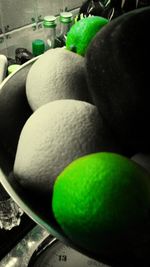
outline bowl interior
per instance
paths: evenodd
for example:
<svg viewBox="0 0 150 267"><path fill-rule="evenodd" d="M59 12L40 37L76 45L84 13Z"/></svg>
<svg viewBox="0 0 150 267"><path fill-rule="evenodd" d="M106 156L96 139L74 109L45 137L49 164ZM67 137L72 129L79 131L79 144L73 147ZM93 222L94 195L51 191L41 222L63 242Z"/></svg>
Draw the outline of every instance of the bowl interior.
<svg viewBox="0 0 150 267"><path fill-rule="evenodd" d="M9 113L9 119L11 113L19 110L14 109L14 105L19 106L18 102L26 97L25 91L26 83L26 78L30 69L32 65L39 57L37 57L24 64L17 70L5 79L0 86L0 102L4 101L3 102L0 108L0 165L1 171L0 180L3 186L8 193L12 198L35 222L45 227L49 232L55 236L59 236L59 231L62 233L61 229L55 231L56 224L54 228L50 226L51 216L46 214L50 214L50 200L49 205L42 202L41 201L39 196L36 196L29 192L26 192L17 182L13 174L13 167L17 146L17 142L14 142L14 138L18 141L21 130L25 122L32 113L26 99L25 110L21 110L19 118L17 115L17 122L13 120L8 120L7 113ZM9 109L7 109L7 103L9 98L11 97L16 99L18 95L18 100L10 105L8 103ZM21 115L29 108L29 111L26 117ZM13 126L19 129L13 131Z"/></svg>
<svg viewBox="0 0 150 267"><path fill-rule="evenodd" d="M13 168L17 146L17 141L18 143L20 133L24 124L28 118L32 113L32 111L29 106L26 97L25 89L26 87L26 79L29 71L32 65L40 57L36 57L25 63L17 70L10 75L1 83L0 88L0 181L6 191L24 212L33 220L38 224L46 229L50 233L55 237L74 248L83 253L89 256L89 252L84 251L78 246L69 240L56 222L53 216L51 209L51 199L47 199L42 196L42 202L41 197L36 195L31 192L24 190L16 180L13 174ZM18 115L13 117L14 113Z"/></svg>
<svg viewBox="0 0 150 267"><path fill-rule="evenodd" d="M21 66L20 68L5 79L0 86L0 172L0 181L7 192L23 211L33 220L38 224L46 229L50 233L61 241L82 253L99 261L109 264L113 264L113 266L128 266L130 255L126 255L126 259L121 254L117 259L111 255L109 259L104 255L100 253L94 255L90 252L83 249L79 246L68 239L56 222L53 216L51 209L51 199L45 199L33 194L32 192L28 192L21 187L17 182L13 174L13 167L17 146L17 142L19 138L19 135L24 124L27 119L32 113L26 99L25 90L26 82L26 78L30 69L32 65L37 59L38 57L29 61ZM17 121L13 117L13 113L18 111ZM9 98L15 99L10 105ZM135 263L135 258L131 260Z"/></svg>

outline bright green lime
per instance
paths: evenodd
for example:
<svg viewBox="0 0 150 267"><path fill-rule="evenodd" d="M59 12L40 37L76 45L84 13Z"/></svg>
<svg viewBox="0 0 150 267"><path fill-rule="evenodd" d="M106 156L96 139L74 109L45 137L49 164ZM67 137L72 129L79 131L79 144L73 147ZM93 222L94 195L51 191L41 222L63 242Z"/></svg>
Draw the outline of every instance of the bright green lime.
<svg viewBox="0 0 150 267"><path fill-rule="evenodd" d="M114 240L122 240L120 235L124 235L127 241L130 245L134 243L134 237L138 241L139 229L142 229L143 222L148 222L150 206L150 177L146 170L141 167L137 164L129 159L118 154L102 152L88 155L80 158L74 161L66 167L56 180L53 193L52 206L55 218L64 231L66 235L78 245L88 250L96 252L101 251L106 251L109 253L114 250L116 253L116 249L123 250L124 241L116 245Z"/></svg>
<svg viewBox="0 0 150 267"><path fill-rule="evenodd" d="M108 23L108 20L102 17L96 16L92 16L94 17L90 17L84 18L76 22L71 28L67 35L66 46L67 49L83 56L85 55L87 48L93 38L96 34L102 27Z"/></svg>

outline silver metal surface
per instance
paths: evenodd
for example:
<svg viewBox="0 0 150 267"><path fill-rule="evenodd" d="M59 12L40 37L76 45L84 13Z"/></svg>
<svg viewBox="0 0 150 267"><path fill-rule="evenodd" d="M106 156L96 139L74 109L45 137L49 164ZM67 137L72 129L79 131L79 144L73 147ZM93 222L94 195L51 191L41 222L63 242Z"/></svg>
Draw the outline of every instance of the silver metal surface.
<svg viewBox="0 0 150 267"><path fill-rule="evenodd" d="M33 267L78 267L89 267L87 266L95 267L93 266L102 267L108 267L108 265L105 265L88 257L65 245L61 242L55 239L54 238L54 242L51 242L49 246L41 254L35 261L35 262L30 265Z"/></svg>
<svg viewBox="0 0 150 267"><path fill-rule="evenodd" d="M0 262L0 267L28 267L30 263L30 266L35 267L89 267L87 266L95 267L93 266L102 267L110 267L92 259L88 257L65 245L52 236L45 230L41 226L37 226L32 229L4 258ZM34 258L31 263L30 261Z"/></svg>
<svg viewBox="0 0 150 267"><path fill-rule="evenodd" d="M38 225L30 231L13 249L5 256L1 262L0 260L0 267L27 267L28 265L28 263L33 253L38 246L49 234L48 232Z"/></svg>

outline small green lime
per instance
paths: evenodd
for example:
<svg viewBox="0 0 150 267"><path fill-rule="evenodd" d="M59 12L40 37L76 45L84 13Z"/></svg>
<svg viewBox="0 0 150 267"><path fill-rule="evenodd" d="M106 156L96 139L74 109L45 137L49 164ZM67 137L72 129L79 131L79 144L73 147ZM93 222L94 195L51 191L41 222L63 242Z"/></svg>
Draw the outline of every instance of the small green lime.
<svg viewBox="0 0 150 267"><path fill-rule="evenodd" d="M108 23L108 20L102 17L97 16L94 16L90 17L84 18L76 22L71 28L67 35L66 46L67 49L77 53L83 56L84 56L89 45L91 41L96 34L102 27Z"/></svg>
<svg viewBox="0 0 150 267"><path fill-rule="evenodd" d="M150 202L150 176L144 169L134 162L123 156L113 153L102 152L92 154L79 158L66 167L62 173L57 178L54 187L52 205L54 216L66 235L77 245L93 253L105 252L108 254L112 253L125 252L124 249L125 246L132 250L133 247L136 242L142 242L143 238L141 233L147 229L142 226L149 220Z"/></svg>

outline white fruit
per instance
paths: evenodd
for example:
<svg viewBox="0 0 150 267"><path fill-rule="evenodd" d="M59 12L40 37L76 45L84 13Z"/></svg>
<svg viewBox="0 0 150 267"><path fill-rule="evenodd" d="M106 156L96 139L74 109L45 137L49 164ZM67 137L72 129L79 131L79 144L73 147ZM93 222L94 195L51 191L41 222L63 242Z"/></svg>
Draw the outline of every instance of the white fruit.
<svg viewBox="0 0 150 267"><path fill-rule="evenodd" d="M54 48L56 49L51 49L44 53L32 66L28 74L26 82L26 93L29 104L34 111L42 105L55 100L64 99L74 99L88 101L89 103L89 94L87 89L87 85L85 76L84 59L83 57L75 53L69 51L63 48Z"/></svg>
<svg viewBox="0 0 150 267"><path fill-rule="evenodd" d="M105 127L96 107L89 103L83 101L73 100L57 100L42 106L33 113L27 121L22 130L19 141L14 166L14 173L19 182L25 187L41 192L50 192L54 182L59 173L70 163L75 159L86 154L102 151L115 151L116 147Z"/></svg>

